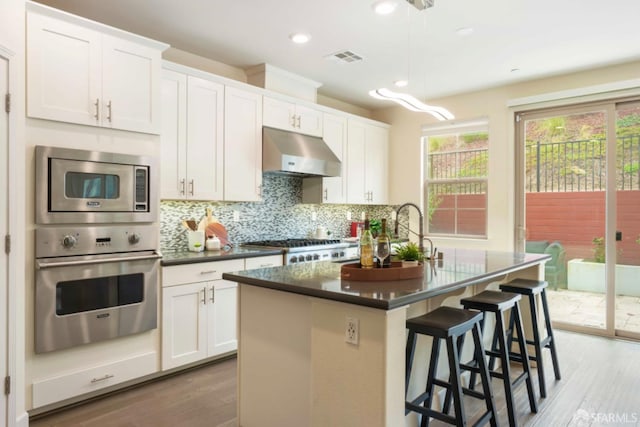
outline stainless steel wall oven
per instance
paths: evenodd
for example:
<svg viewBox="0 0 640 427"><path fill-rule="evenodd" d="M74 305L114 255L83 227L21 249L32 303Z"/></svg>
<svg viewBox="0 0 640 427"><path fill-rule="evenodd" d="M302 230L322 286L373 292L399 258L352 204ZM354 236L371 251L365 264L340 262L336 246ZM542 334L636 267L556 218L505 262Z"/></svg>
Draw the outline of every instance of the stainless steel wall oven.
<svg viewBox="0 0 640 427"><path fill-rule="evenodd" d="M146 331L157 327L157 308L160 255L155 249L157 238L157 226L149 224L129 226L59 227L40 228L36 230L35 353L42 353Z"/></svg>

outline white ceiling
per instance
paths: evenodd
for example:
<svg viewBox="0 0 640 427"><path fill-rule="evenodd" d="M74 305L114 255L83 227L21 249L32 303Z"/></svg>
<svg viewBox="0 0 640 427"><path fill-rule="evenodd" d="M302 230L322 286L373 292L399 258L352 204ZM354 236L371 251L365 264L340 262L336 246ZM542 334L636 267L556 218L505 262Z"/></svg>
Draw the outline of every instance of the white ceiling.
<svg viewBox="0 0 640 427"><path fill-rule="evenodd" d="M437 97L572 71L640 59L640 1L636 0L436 0L433 8L421 11L401 0L393 15L381 16L374 14L370 0L38 0L45 4L110 25L168 43L173 47L244 69L262 63L267 63L322 83L319 93L368 108L376 108L390 105L367 95L370 90L382 87L408 92L425 101ZM328 55L344 49L350 50L364 58L361 62L347 64L325 59ZM303 46L293 44L287 36L299 31L311 34L311 41ZM411 84L403 89L393 88L394 80L408 78ZM464 27L474 28L472 35L460 36L455 31Z"/></svg>

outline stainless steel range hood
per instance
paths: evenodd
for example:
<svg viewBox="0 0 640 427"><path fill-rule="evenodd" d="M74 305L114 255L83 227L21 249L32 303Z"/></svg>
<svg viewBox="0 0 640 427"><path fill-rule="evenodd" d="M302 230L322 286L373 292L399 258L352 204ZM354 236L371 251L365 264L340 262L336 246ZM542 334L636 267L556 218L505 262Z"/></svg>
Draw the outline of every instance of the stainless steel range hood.
<svg viewBox="0 0 640 427"><path fill-rule="evenodd" d="M270 173L278 173L306 177L314 176L333 177L341 175L341 162L322 138L276 129L263 126L263 172Z"/></svg>

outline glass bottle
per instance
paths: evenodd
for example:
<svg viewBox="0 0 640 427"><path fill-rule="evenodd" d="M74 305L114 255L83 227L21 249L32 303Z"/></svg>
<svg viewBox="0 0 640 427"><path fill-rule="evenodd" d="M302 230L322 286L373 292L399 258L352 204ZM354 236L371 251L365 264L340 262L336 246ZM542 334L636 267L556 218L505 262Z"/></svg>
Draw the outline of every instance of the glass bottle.
<svg viewBox="0 0 640 427"><path fill-rule="evenodd" d="M391 263L390 251L391 249L389 234L388 236L387 231L386 219L381 219L381 231L377 238L376 254L378 258L378 267L385 268L389 268ZM379 260L382 259L382 262Z"/></svg>
<svg viewBox="0 0 640 427"><path fill-rule="evenodd" d="M360 264L362 269L372 269L374 266L374 244L372 235L370 229L370 222L367 216L364 223L364 229L360 238Z"/></svg>

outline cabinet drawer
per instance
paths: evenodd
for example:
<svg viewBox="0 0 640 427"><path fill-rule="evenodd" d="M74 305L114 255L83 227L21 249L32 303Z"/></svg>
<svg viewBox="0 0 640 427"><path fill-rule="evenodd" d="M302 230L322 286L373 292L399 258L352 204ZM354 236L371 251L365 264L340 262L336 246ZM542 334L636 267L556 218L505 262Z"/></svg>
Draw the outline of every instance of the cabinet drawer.
<svg viewBox="0 0 640 427"><path fill-rule="evenodd" d="M244 259L230 260L188 264L175 266L163 267L162 272L163 277L162 282L162 287L172 286L182 284L223 279L221 275L225 272L240 271L245 269Z"/></svg>
<svg viewBox="0 0 640 427"><path fill-rule="evenodd" d="M283 265L283 255L273 255L271 256L257 257L245 259L245 269L248 270L252 269L279 266Z"/></svg>
<svg viewBox="0 0 640 427"><path fill-rule="evenodd" d="M158 365L156 352L149 352L129 358L99 366L42 380L34 380L33 385L33 407L36 408L84 394L92 392L130 380L157 372Z"/></svg>

